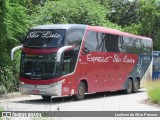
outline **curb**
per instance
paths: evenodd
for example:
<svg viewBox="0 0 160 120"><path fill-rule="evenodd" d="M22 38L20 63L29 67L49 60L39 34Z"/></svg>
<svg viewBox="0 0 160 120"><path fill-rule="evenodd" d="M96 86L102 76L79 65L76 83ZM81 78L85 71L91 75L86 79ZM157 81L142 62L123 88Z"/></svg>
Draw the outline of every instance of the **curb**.
<svg viewBox="0 0 160 120"><path fill-rule="evenodd" d="M10 99L20 97L28 96L29 95L18 93L20 92L16 92L14 93L10 93L2 95L0 95L0 98L3 99Z"/></svg>

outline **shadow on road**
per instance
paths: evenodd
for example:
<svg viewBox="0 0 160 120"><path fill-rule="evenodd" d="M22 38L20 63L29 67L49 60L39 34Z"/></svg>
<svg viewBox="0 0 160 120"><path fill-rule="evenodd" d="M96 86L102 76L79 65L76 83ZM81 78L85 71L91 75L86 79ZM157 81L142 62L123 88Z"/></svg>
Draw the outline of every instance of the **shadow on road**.
<svg viewBox="0 0 160 120"><path fill-rule="evenodd" d="M63 103L74 102L81 102L81 101L77 101L74 96L71 96L67 97L54 97L50 100L49 101L42 99L37 98L39 99L24 100L18 101L12 101L15 103L32 104L36 104L40 105L49 104L54 104L54 105ZM86 94L84 100L81 100L84 101L89 100L93 100L103 98L105 99L106 98L119 96L123 96L124 94L124 96L128 95L128 96L133 94L137 94L142 92L146 92L145 91L141 91L141 89L138 93L126 94L125 95L123 91L109 92L105 92L90 94Z"/></svg>

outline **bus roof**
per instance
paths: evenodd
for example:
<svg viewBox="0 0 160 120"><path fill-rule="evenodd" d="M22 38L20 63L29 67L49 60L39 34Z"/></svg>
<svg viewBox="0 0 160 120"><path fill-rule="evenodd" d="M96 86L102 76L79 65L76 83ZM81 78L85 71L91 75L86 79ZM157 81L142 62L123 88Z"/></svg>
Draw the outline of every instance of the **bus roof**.
<svg viewBox="0 0 160 120"><path fill-rule="evenodd" d="M80 28L84 29L88 26L87 25L79 24L49 24L47 25L41 25L30 28L33 29L63 29L76 28Z"/></svg>
<svg viewBox="0 0 160 120"><path fill-rule="evenodd" d="M100 32L108 33L111 34L124 36L133 37L141 39L144 39L151 40L151 38L140 36L124 32L123 32L119 30L108 28L97 26L93 26L81 24L49 24L45 25L41 25L30 28L33 29L66 29L75 28L86 29L87 26L87 30L92 30Z"/></svg>
<svg viewBox="0 0 160 120"><path fill-rule="evenodd" d="M100 31L106 33L117 35L124 36L133 37L141 39L144 39L151 40L151 38L147 37L140 36L128 33L120 31L120 30L113 29L104 27L96 26L88 26L88 28L86 29L90 30L94 30L100 32Z"/></svg>

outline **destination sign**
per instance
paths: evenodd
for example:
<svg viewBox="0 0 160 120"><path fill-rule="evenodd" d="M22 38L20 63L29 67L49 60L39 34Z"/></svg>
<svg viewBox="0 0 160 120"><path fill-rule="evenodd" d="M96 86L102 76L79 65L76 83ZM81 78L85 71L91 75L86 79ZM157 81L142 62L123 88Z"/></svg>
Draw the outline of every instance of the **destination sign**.
<svg viewBox="0 0 160 120"><path fill-rule="evenodd" d="M33 32L29 32L27 36L27 38L41 38L39 37L44 38L57 38L58 39L62 37L62 35L58 33L54 33L51 31L31 31Z"/></svg>

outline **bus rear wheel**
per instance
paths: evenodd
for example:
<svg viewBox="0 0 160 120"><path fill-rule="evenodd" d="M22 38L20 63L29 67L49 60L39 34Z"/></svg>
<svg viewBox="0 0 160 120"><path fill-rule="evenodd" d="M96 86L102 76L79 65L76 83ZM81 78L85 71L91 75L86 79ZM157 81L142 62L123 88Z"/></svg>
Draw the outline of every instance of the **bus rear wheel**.
<svg viewBox="0 0 160 120"><path fill-rule="evenodd" d="M41 95L42 98L46 101L50 101L51 100L51 96Z"/></svg>
<svg viewBox="0 0 160 120"><path fill-rule="evenodd" d="M131 79L128 79L125 91L126 94L130 94L132 91L133 86L132 81Z"/></svg>
<svg viewBox="0 0 160 120"><path fill-rule="evenodd" d="M138 80L134 80L136 81L133 81L133 92L136 93L137 93L139 88L139 84Z"/></svg>
<svg viewBox="0 0 160 120"><path fill-rule="evenodd" d="M80 82L78 86L78 90L76 95L76 99L79 100L80 100L84 99L85 93L85 84L82 82Z"/></svg>

